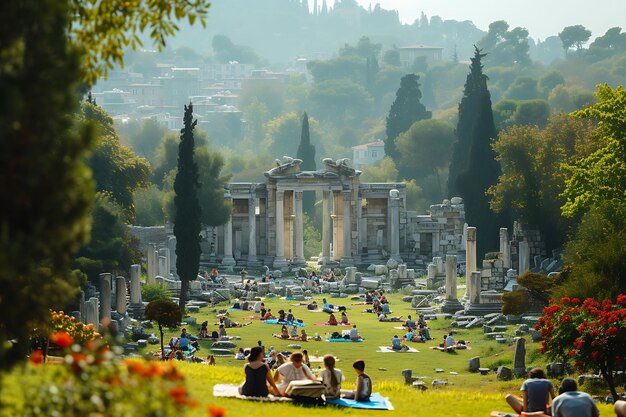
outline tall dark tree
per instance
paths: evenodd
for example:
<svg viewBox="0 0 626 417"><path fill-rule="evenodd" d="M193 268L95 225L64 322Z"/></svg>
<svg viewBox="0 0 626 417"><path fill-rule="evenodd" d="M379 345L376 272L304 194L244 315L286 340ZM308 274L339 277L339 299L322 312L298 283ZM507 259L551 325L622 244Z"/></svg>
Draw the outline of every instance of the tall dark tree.
<svg viewBox="0 0 626 417"><path fill-rule="evenodd" d="M199 179L198 168L194 158L194 150L195 146L193 131L198 121L193 119L193 106L190 102L185 108L183 120L184 126L181 131L178 160L178 168L174 183L176 215L174 222L174 234L177 239L176 249L177 259L176 263L177 271L181 281L181 292L179 300L179 306L184 312L189 282L196 279L199 269L199 262L201 250L199 236L201 228L201 209L198 198Z"/></svg>
<svg viewBox="0 0 626 417"><path fill-rule="evenodd" d="M448 187L448 195L451 197L460 195L460 191L457 186L457 182L459 175L468 169L470 151L474 129L478 118L478 107L482 100L482 95L488 94L487 85L487 81L488 77L482 72L483 66L481 60L487 55L482 53L482 50L475 47L474 55L471 59L470 71L467 76L464 88L464 93L458 108L458 121L456 131L457 140L454 145L452 159L449 170Z"/></svg>
<svg viewBox="0 0 626 417"><path fill-rule="evenodd" d="M398 136L410 128L413 123L420 120L430 119L432 115L420 101L422 94L420 90L419 76L415 74L408 74L401 78L400 88L396 91L396 98L391 107L388 115L386 119L386 132L385 151L386 155L390 156L394 161L398 159L398 153L395 145L395 141Z"/></svg>
<svg viewBox="0 0 626 417"><path fill-rule="evenodd" d="M491 105L490 91L486 90L481 96L478 104L476 121L472 131L468 170L461 174L457 181L461 197L464 199L466 220L468 225L476 227L478 231L477 246L477 253L480 260L487 251L497 251L499 247L499 228L507 224L505 220L507 213L495 214L491 211L489 197L485 194L489 188L497 183L501 172L500 165L496 158L496 154L492 146L497 136Z"/></svg>
<svg viewBox="0 0 626 417"><path fill-rule="evenodd" d="M302 171L312 171L316 170L315 155L316 151L315 146L311 144L308 117L306 111L303 116L302 123L301 140L297 152L297 158L302 160L301 167ZM303 210L308 214L311 219L314 215L315 191L305 191L303 194Z"/></svg>

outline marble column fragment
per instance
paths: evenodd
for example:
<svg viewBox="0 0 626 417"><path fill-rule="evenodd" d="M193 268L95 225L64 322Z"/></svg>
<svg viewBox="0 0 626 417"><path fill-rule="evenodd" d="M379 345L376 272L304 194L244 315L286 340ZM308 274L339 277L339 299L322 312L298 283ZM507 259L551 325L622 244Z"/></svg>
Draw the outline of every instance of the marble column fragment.
<svg viewBox="0 0 626 417"><path fill-rule="evenodd" d="M157 253L156 244L152 243L149 243L147 253L147 284L154 284L155 278L158 274L157 270L158 266L158 257Z"/></svg>
<svg viewBox="0 0 626 417"><path fill-rule="evenodd" d="M233 256L233 250L232 241L233 237L232 218L232 213L228 218L227 222L224 226L224 255L222 261L222 265L227 266L233 266L237 264Z"/></svg>
<svg viewBox="0 0 626 417"><path fill-rule="evenodd" d="M472 271L469 284L469 300L470 304L474 304L475 305L480 304L481 282L481 271Z"/></svg>
<svg viewBox="0 0 626 417"><path fill-rule="evenodd" d="M351 199L352 195L351 191L343 191L343 255L341 259L341 266L350 266L354 264L352 256L352 230L351 207Z"/></svg>
<svg viewBox="0 0 626 417"><path fill-rule="evenodd" d="M123 316L126 312L126 298L127 292L126 281L125 277L121 276L116 276L116 311Z"/></svg>
<svg viewBox="0 0 626 417"><path fill-rule="evenodd" d="M454 255L446 255L445 265L446 275L446 282L445 284L446 296L441 306L442 312L451 313L464 309L462 305L457 298L457 257Z"/></svg>
<svg viewBox="0 0 626 417"><path fill-rule="evenodd" d="M284 190L276 190L276 208L275 212L276 214L276 237L275 242L276 246L275 257L273 265L274 267L279 269L287 267L284 248Z"/></svg>
<svg viewBox="0 0 626 417"><path fill-rule="evenodd" d="M257 262L257 256L256 233L256 200L254 195L251 195L249 199L248 212L249 233L248 240L248 263L251 265Z"/></svg>
<svg viewBox="0 0 626 417"><path fill-rule="evenodd" d="M530 268L530 251L528 242L524 240L518 243L519 261L519 268L518 266L520 276L524 275Z"/></svg>
<svg viewBox="0 0 626 417"><path fill-rule="evenodd" d="M303 216L303 199L302 201L303 193L300 191L294 191L294 206L295 216L294 220L295 224L294 232L295 248L295 256L293 262L298 265L305 265L304 253L303 249L304 243Z"/></svg>
<svg viewBox="0 0 626 417"><path fill-rule="evenodd" d="M469 296L469 290L471 275L477 268L476 251L476 247L477 231L476 227L467 227L466 236L466 291L463 299L467 300Z"/></svg>
<svg viewBox="0 0 626 417"><path fill-rule="evenodd" d="M399 191L393 188L389 193L390 219L390 258L402 263L402 259L400 256L400 230L399 207L400 202Z"/></svg>
<svg viewBox="0 0 626 417"><path fill-rule="evenodd" d="M322 258L320 262L323 266L330 261L330 253L331 233L332 235L331 226L331 214L330 210L331 204L330 200L331 196L331 192L324 190L323 193L322 222Z"/></svg>
<svg viewBox="0 0 626 417"><path fill-rule="evenodd" d="M500 228L500 251L503 262L503 267L505 270L511 268L511 259L509 242L508 229L506 228Z"/></svg>
<svg viewBox="0 0 626 417"><path fill-rule="evenodd" d="M101 320L106 318L110 320L111 314L111 273L101 273L99 277L100 279L100 316Z"/></svg>

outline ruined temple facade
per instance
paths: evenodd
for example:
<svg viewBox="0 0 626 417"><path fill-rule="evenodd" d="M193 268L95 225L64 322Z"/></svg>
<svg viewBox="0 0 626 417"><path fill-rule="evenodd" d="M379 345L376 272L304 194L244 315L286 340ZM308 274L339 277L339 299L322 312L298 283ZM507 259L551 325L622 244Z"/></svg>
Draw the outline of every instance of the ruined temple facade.
<svg viewBox="0 0 626 417"><path fill-rule="evenodd" d="M212 239L213 254L223 265L268 266L284 268L290 265L304 265L303 192L314 191L322 200L322 248L319 264L337 263L344 266L385 262L391 259L412 264L462 250L464 217L462 200L458 198L431 207L431 215L418 215L413 211L406 211L406 187L404 183L360 183L361 172L350 167L348 159L333 160L324 158L322 169L315 171L301 171L299 159L284 157L275 168L265 172L265 183L230 183L226 188L225 197L232 200L232 215L226 224L217 228Z"/></svg>

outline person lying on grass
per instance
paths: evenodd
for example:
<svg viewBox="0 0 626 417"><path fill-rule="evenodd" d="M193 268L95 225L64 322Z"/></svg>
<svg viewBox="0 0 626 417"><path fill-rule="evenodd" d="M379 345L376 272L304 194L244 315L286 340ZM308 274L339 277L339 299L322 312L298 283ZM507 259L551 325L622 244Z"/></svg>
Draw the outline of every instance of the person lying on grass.
<svg viewBox="0 0 626 417"><path fill-rule="evenodd" d="M378 321L381 322L398 322L402 321L402 316L388 317L383 313L380 313L378 317Z"/></svg>
<svg viewBox="0 0 626 417"><path fill-rule="evenodd" d="M308 379L312 381L316 381L316 378L308 366L305 365L303 361L303 354L300 352L293 352L290 357L290 361L279 366L276 373L275 378L280 381L277 387L279 391L282 395L285 395L285 391L291 381Z"/></svg>
<svg viewBox="0 0 626 417"><path fill-rule="evenodd" d="M279 389L276 385L271 373L269 366L264 361L263 350L258 346L252 348L248 358L249 362L244 367L244 372L247 379L239 389L240 394L247 396L260 397L266 397L271 393L274 395L280 395Z"/></svg>

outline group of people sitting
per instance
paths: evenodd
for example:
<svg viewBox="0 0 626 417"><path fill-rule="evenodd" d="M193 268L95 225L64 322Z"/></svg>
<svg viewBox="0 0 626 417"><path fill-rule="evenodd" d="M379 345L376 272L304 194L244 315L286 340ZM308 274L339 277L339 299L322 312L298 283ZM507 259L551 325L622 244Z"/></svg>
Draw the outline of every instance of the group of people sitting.
<svg viewBox="0 0 626 417"><path fill-rule="evenodd" d="M344 379L343 373L335 367L335 358L331 355L325 355L323 359L325 369L317 377L305 362L305 355L301 352L294 352L289 357L289 361L281 364L274 373L265 361L264 349L260 346L252 348L248 357L248 362L244 367L245 381L239 388L240 394L255 397L266 397L270 394L277 396L287 396L287 389L292 381L306 380L315 381L321 381L324 387L324 394L327 399L343 397L363 401L369 401L372 389L371 377L364 373L365 365L364 361L360 360L354 362L353 367L357 375L356 387L354 391L341 390L341 384Z"/></svg>
<svg viewBox="0 0 626 417"><path fill-rule="evenodd" d="M277 338L301 341L308 341L308 336L305 330L303 329L300 330L300 335L298 332L298 326L293 325L290 331L284 323L281 328L281 333L277 334L273 333L272 336Z"/></svg>
<svg viewBox="0 0 626 417"><path fill-rule="evenodd" d="M562 380L558 391L559 395L555 396L554 388L550 380L546 379L546 376L542 368L534 368L529 371L528 379L524 381L520 389L522 397L507 394L505 400L517 414L528 413L543 413L544 416L549 415L556 417L599 417L599 411L593 399L588 394L578 391L578 386L574 379L567 377Z"/></svg>
<svg viewBox="0 0 626 417"><path fill-rule="evenodd" d="M163 354L163 358L166 359L187 360L188 358L193 356L195 352L199 349L198 343L196 337L188 333L185 327L181 331L180 337L171 337L168 343L168 350Z"/></svg>
<svg viewBox="0 0 626 417"><path fill-rule="evenodd" d="M334 314L335 313L330 313L328 320L326 323L327 325L331 325L335 326L340 324L339 323L336 318ZM340 323L343 325L350 325L346 311L342 311L341 315L341 319Z"/></svg>

